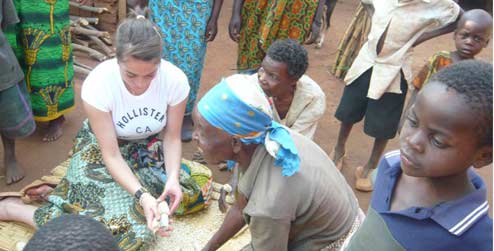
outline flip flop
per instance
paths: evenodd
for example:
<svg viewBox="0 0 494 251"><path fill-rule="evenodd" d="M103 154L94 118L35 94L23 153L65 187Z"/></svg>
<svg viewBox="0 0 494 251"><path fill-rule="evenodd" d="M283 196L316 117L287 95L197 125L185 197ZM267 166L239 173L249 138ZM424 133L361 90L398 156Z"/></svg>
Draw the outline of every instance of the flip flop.
<svg viewBox="0 0 494 251"><path fill-rule="evenodd" d="M43 202L47 200L43 198L48 196L50 194L41 194L31 193L30 195L30 191L40 187L43 186L48 186L52 188L54 188L58 185L59 181L49 180L35 180L35 181L21 189L20 193L22 201L27 204L34 202ZM33 199L34 196L36 196L44 199L34 199Z"/></svg>
<svg viewBox="0 0 494 251"><path fill-rule="evenodd" d="M362 178L363 168L363 166L358 166L355 171L356 181L355 186L356 190L358 190L364 192L369 192L373 191L373 186L370 173L368 174L366 178Z"/></svg>
<svg viewBox="0 0 494 251"><path fill-rule="evenodd" d="M0 200L7 199L5 198L11 197L15 197L20 198L24 195L20 192L1 192L0 195Z"/></svg>

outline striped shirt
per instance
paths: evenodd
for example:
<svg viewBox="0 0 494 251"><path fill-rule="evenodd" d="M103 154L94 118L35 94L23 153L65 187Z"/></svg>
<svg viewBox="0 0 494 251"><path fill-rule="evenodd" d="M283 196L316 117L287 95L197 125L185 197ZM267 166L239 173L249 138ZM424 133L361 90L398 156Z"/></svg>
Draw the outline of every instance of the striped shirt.
<svg viewBox="0 0 494 251"><path fill-rule="evenodd" d="M486 200L486 188L484 182L472 169L468 170L469 177L476 190L468 195L452 201L448 201L429 208L425 207L413 207L397 211L390 211L391 199L396 183L402 172L400 165L400 151L394 151L385 155L378 167L375 181L375 189L372 195L370 206L365 220L359 229L352 238L346 251L363 250L369 251L418 250L450 250L461 251L473 250L477 251L492 250L492 220L488 215L489 204Z"/></svg>

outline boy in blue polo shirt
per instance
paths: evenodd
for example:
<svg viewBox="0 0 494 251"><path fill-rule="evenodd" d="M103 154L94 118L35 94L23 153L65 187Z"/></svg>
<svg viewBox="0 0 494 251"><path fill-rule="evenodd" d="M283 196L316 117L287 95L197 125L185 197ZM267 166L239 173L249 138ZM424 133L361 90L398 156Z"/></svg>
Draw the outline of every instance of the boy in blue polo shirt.
<svg viewBox="0 0 494 251"><path fill-rule="evenodd" d="M488 216L488 203L486 199L486 186L473 169L482 167L492 163L492 95L493 69L492 64L474 60L467 60L449 66L438 72L420 92L408 115L400 136L400 150L386 154L379 164L376 177L375 187L366 219L344 249L348 251L448 250L463 251L469 250L483 251L492 250L492 220Z"/></svg>

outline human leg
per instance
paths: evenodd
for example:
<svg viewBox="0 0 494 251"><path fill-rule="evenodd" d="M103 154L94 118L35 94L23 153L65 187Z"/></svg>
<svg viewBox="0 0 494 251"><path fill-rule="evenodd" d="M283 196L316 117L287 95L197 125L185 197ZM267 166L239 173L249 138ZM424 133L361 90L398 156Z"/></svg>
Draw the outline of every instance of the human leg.
<svg viewBox="0 0 494 251"><path fill-rule="evenodd" d="M390 93L386 93L378 100L370 100L367 108L364 128L364 132L375 139L372 151L368 161L363 167L358 167L356 171L356 189L363 191L373 191L373 186L369 174L371 170L377 167L379 160L383 153L387 144L388 140L394 138L396 134L402 113L407 91L407 84L402 75L401 88L402 94Z"/></svg>
<svg viewBox="0 0 494 251"><path fill-rule="evenodd" d="M50 121L49 122L48 130L42 140L46 142L49 142L54 141L61 137L63 133L62 128L62 126L65 121L65 118L62 114L61 116L57 118Z"/></svg>
<svg viewBox="0 0 494 251"><path fill-rule="evenodd" d="M24 172L19 167L18 169L15 153L15 141L16 140L7 138L4 134L0 134L2 139L2 141L4 148L4 164L6 180L6 184L9 185L13 183L15 183L23 179L25 176Z"/></svg>
<svg viewBox="0 0 494 251"><path fill-rule="evenodd" d="M7 89L0 92L0 120L0 133L4 149L4 166L7 185L20 181L24 177L24 173L17 165L15 154L15 139L25 137L31 134L35 129L35 125L29 100L29 94L27 91L25 82L22 79L19 83Z"/></svg>
<svg viewBox="0 0 494 251"><path fill-rule="evenodd" d="M36 228L33 217L37 207L28 204L24 204L20 198L9 197L4 199L0 201L0 221L12 221L21 222L33 227Z"/></svg>
<svg viewBox="0 0 494 251"><path fill-rule="evenodd" d="M338 165L342 159L345 155L346 149L345 151L345 146L349 135L353 127L353 123L346 123L342 122L340 125L339 133L338 135L337 142L332 152L330 157L338 168L341 169L340 165Z"/></svg>
<svg viewBox="0 0 494 251"><path fill-rule="evenodd" d="M360 121L364 117L368 101L367 92L372 71L373 70L369 69L353 82L345 87L339 104L336 111L335 116L337 119L341 121L339 132L336 145L330 155L336 166L340 170L343 166L343 161L345 154L345 146L350 133L354 124Z"/></svg>
<svg viewBox="0 0 494 251"><path fill-rule="evenodd" d="M371 154L366 164L362 166L357 167L356 172L356 184L355 186L357 190L364 191L373 191L373 185L369 174L372 170L376 168L380 158L383 153L388 141L387 139L375 139Z"/></svg>

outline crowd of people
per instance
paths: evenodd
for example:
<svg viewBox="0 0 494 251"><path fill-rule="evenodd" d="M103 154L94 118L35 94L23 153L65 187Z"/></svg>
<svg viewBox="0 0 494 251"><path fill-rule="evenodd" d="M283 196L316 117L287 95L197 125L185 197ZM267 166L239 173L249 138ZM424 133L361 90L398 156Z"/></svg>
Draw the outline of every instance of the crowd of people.
<svg viewBox="0 0 494 251"><path fill-rule="evenodd" d="M124 250L146 250L152 245L155 235L166 236L173 234L173 226L158 224L163 216L159 204L166 203L170 205L169 215L186 215L206 208L210 199L212 176L208 168L225 163L236 169L231 186L236 197L219 228L202 250L217 250L247 224L252 241L241 250L371 250L492 250L492 220L488 215L486 185L474 170L492 163L492 64L474 58L491 41L493 20L490 14L480 9L465 11L453 0L361 0L372 21L370 32L345 78L345 87L334 117L341 122L337 140L329 155L313 141L319 120L326 115L326 96L317 83L307 75L308 54L302 43L313 43L320 32L320 21L326 1L266 1L235 0L228 30L231 39L238 43L237 74L223 78L201 98L197 97L207 44L215 39L222 0L196 1L142 1L137 16L120 22L115 35L116 57L101 63L85 78L80 95L87 118L76 136L67 173L56 186L43 185L26 193L41 206L26 203L18 197L0 197L0 220L22 222L39 230L24 250ZM25 176L16 164L15 139L28 136L36 129L35 120L50 122L44 141L53 141L61 136L64 117L74 106L74 88L67 1L46 1L34 4L31 0L0 0L0 133L2 137L7 184L15 183ZM346 143L354 124L364 119L364 133L375 139L367 162L355 170L357 190L373 192L369 208L362 210L352 189L341 172L347 156ZM436 53L414 78L410 60L413 47L425 41L452 32L456 51ZM207 166L182 158L182 142L196 141ZM386 143L399 133L400 150L384 153ZM414 90L406 106L405 102L409 85ZM147 9L150 17L140 12Z"/></svg>

